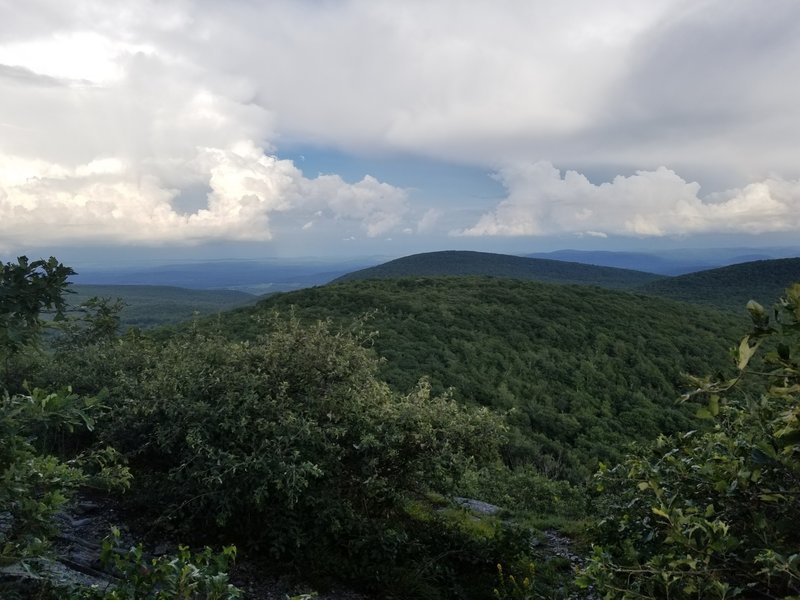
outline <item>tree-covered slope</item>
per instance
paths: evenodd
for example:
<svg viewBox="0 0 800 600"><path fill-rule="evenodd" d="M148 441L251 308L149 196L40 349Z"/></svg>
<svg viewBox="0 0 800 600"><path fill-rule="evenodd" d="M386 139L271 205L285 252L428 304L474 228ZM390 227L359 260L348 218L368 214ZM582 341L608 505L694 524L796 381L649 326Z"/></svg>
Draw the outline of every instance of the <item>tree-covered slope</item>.
<svg viewBox="0 0 800 600"><path fill-rule="evenodd" d="M398 279L347 282L278 295L262 300L257 306L226 313L217 325L240 339L254 337L259 331L259 322L270 312L295 310L298 316L308 320L327 318L346 323L367 312L374 311L366 326L379 332L373 341L376 352L387 359L381 373L391 385L403 391L411 389L419 377L428 375L435 391L451 388L456 399L510 411L517 435L506 456L512 464L533 462L547 475L576 478L589 474L599 460L616 461L628 440L653 438L660 432L687 429L693 426L687 409L674 404L682 381L681 372L706 373L728 365L728 351L742 327L742 320L715 311L655 298L583 286L555 285L509 279L467 277Z"/></svg>
<svg viewBox="0 0 800 600"><path fill-rule="evenodd" d="M393 260L383 264L353 272L339 278L335 282L357 280L405 277L460 276L489 276L533 280L557 283L586 284L615 289L631 288L659 279L658 275L637 271L554 260L531 258L500 254L466 251L441 251L413 255Z"/></svg>
<svg viewBox="0 0 800 600"><path fill-rule="evenodd" d="M143 328L181 322L192 318L195 313L205 315L256 302L257 297L243 292L230 290L199 290L168 286L134 285L96 285L78 284L70 287L70 291L75 293L67 295L67 300L73 308L93 297L120 299L125 305L120 315L122 327L135 326Z"/></svg>
<svg viewBox="0 0 800 600"><path fill-rule="evenodd" d="M707 305L730 310L742 310L747 301L754 299L766 306L771 305L792 282L800 281L800 257L780 259L753 261L659 280L647 283L640 288L642 292L666 298Z"/></svg>

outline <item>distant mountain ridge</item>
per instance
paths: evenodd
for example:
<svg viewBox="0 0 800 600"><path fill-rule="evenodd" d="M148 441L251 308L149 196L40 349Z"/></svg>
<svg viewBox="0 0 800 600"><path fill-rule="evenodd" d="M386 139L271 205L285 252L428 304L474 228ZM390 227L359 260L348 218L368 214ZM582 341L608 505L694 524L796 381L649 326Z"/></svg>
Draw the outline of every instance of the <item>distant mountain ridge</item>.
<svg viewBox="0 0 800 600"><path fill-rule="evenodd" d="M340 263L271 259L267 260L230 260L191 262L123 268L79 268L73 282L80 284L113 285L141 285L174 286L193 289L231 289L257 294L295 289L313 285L322 285L351 270L371 264L362 260L345 260Z"/></svg>
<svg viewBox="0 0 800 600"><path fill-rule="evenodd" d="M573 250L566 249L549 252L543 252L527 254L526 257L574 262L586 264L636 270L671 276L715 267L717 264L685 259L672 259L658 255L640 252L604 251L595 251Z"/></svg>
<svg viewBox="0 0 800 600"><path fill-rule="evenodd" d="M440 251L417 254L397 259L372 267L349 273L336 279L331 283L369 279L384 279L406 277L473 276L490 276L556 283L594 285L611 289L631 289L659 279L659 275L633 270L583 264L574 262L470 251Z"/></svg>
<svg viewBox="0 0 800 600"><path fill-rule="evenodd" d="M671 276L706 270L747 262L784 258L789 258L800 255L800 247L772 247L760 248L735 247L731 248L718 248L696 249L687 248L656 251L617 251L565 249L548 252L527 253L527 257L560 260L596 265L630 269Z"/></svg>
<svg viewBox="0 0 800 600"><path fill-rule="evenodd" d="M753 299L766 306L770 306L781 296L787 286L795 282L800 282L800 258L786 258L782 259L761 260L732 265L649 282L638 288L644 293L670 299L734 310L743 311L747 302Z"/></svg>

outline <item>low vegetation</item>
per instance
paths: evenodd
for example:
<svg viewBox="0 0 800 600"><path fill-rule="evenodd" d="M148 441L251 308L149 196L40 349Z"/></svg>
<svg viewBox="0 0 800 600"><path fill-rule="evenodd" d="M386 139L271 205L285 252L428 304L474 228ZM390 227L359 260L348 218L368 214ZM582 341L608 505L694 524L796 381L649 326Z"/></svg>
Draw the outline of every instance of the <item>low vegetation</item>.
<svg viewBox="0 0 800 600"><path fill-rule="evenodd" d="M730 374L724 367L736 318L671 302L596 289L477 278L354 282L284 296L177 332L117 334L119 306L102 298L89 302L78 320L43 322L42 310L61 312L70 269L53 260L3 264L0 329L4 394L0 400L0 562L34 569L49 557L54 513L69 509L69 495L88 484L115 496L159 536L187 542L174 556L150 558L143 546L121 547L118 532L112 530L102 553L118 583L110 589L60 588L40 579L35 591L0 578L2 597L113 599L144 598L231 599L243 596L226 573L236 555L259 559L267 571L300 573L320 588L337 581L386 598L518 599L579 597L579 585L607 598L792 598L800 594L799 539L793 519L799 508L800 285L791 288L775 314L752 303L753 332L737 346ZM556 555L539 528L556 526L579 536L579 551L591 556L576 579L572 555ZM673 404L680 369L713 374L693 379L684 404ZM480 514L463 509L463 496L499 504L503 510ZM590 479L590 465L600 457L599 473ZM357 316L378 309L367 321ZM45 327L60 333L42 337Z"/></svg>

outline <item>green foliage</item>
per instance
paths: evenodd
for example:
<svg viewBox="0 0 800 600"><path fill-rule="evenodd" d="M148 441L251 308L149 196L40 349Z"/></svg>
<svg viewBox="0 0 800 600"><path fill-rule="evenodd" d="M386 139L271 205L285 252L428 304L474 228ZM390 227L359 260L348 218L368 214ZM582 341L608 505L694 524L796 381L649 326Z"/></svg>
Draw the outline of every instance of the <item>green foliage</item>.
<svg viewBox="0 0 800 600"><path fill-rule="evenodd" d="M370 312L369 325L381 333L371 340L376 352L385 359L378 374L397 390L408 393L422 376L428 377L434 394L451 390L455 400L508 412L512 431L509 444L503 449L505 463L515 467L533 464L544 476L580 482L591 475L599 461L612 463L621 459L624 446L632 440L651 440L661 433L684 430L694 426L691 410L664 400L678 396L684 383L682 372L715 372L728 364L728 346L741 329L738 319L708 310L661 300L587 287L561 286L504 279L462 277L349 282L269 297L256 307L234 311L202 326L242 339L254 339L264 318L274 309L285 311L294 305L297 316L306 322L329 318L345 326L357 317Z"/></svg>
<svg viewBox="0 0 800 600"><path fill-rule="evenodd" d="M36 389L26 395L10 395L6 392L0 399L0 504L3 508L7 525L0 534L0 562L8 562L40 555L47 546L47 538L52 531L52 517L64 504L73 490L90 482L100 486L124 487L129 481L129 474L113 450L105 449L95 456L91 453L67 462L46 452L58 442L62 433L71 431L80 426L91 426L98 408L97 402L84 400L68 392L49 394ZM91 474L81 468L84 463L98 467Z"/></svg>
<svg viewBox="0 0 800 600"><path fill-rule="evenodd" d="M771 302L782 293L785 288L793 282L800 280L800 258L787 258L749 262L662 279L648 283L639 288L642 292L666 298L710 306L731 311L741 312L742 308L748 300L755 299L764 302Z"/></svg>
<svg viewBox="0 0 800 600"><path fill-rule="evenodd" d="M689 396L703 400L704 413L715 422L712 430L703 433L692 431L674 438L661 437L651 448L633 455L615 469L601 471L598 477L606 516L599 524L598 541L591 563L582 577L584 584L592 583L610 598L794 598L800 595L800 533L796 521L800 504L800 284L793 285L774 313L775 323L756 302L748 305L755 327L751 334L744 338L734 353L740 375L732 379L696 379L698 386ZM747 377L762 381L762 394L736 396L735 391ZM775 348L767 352L758 371L751 366L752 359L767 340Z"/></svg>
<svg viewBox="0 0 800 600"><path fill-rule="evenodd" d="M531 465L522 465L511 469L499 463L470 470L466 473L458 492L463 496L480 499L510 510L529 513L536 515L555 515L575 519L585 516L587 509L586 495L583 487L574 485L564 480L555 480L544 476Z"/></svg>
<svg viewBox="0 0 800 600"><path fill-rule="evenodd" d="M491 599L495 597L493 582L498 561L516 570L524 571L530 564L530 551L535 537L531 528L514 520L507 514L493 516L475 513L460 506L455 506L445 499L430 495L425 498L416 498L406 503L405 512L411 519L408 527L414 533L406 552L414 552L426 557L413 572L395 568L394 579L403 583L393 586L394 597ZM557 576L546 580L536 580L537 593L550 589Z"/></svg>
<svg viewBox="0 0 800 600"><path fill-rule="evenodd" d="M113 527L110 535L103 539L100 560L110 580L107 584L90 586L66 582L51 581L42 570L41 565L29 564L30 573L43 575L24 584L0 586L4 598L36 598L40 600L238 600L244 597L241 591L230 583L227 571L236 559L236 547L226 546L218 553L207 547L197 553L184 546L179 546L177 553L152 557L146 554L141 544L127 547L122 543L119 529Z"/></svg>
<svg viewBox="0 0 800 600"><path fill-rule="evenodd" d="M64 504L72 490L91 481L90 474L81 469L81 462L97 465L94 479L98 484L111 483L122 487L129 481L126 469L120 465L113 450L105 449L93 457L92 453L64 461L68 437L78 429L92 429L101 407L97 399L80 397L67 388L55 394L36 388L23 393L11 393L5 388L0 396L0 506L3 512L3 525L0 531L0 562L11 562L40 555L47 546L47 536L51 533L53 516ZM67 286L67 278L74 272L53 258L30 262L24 255L15 263L3 264L0 276L0 357L4 358L6 385L10 383L10 362L24 350L34 350L43 326L40 316L44 309L54 309L56 319L62 318L66 303L63 297Z"/></svg>
<svg viewBox="0 0 800 600"><path fill-rule="evenodd" d="M0 398L0 567L11 563L29 572L32 577L28 583L0 582L0 595L12 597L124 600L143 598L223 600L240 598L241 594L228 583L224 570L236 551L230 546L217 555L208 550L193 555L185 546L180 548L178 556L144 560L141 545L122 553L110 540L104 546L103 557L121 575L121 581L109 591L82 588L70 589L57 586L44 572L40 578L35 576L49 550L49 538L54 532L53 516L63 508L71 495L78 487L91 486L109 490L122 490L130 487L131 475L120 455L110 445L76 454L75 436L81 431L91 432L106 408L97 397L83 397L67 387L57 393L25 386L25 393L12 393L4 389ZM16 264L3 265L0 293L0 354L6 361L5 375L8 379L10 360L25 351L35 351L43 323L40 316L43 309L54 309L56 321L62 318L66 305L63 296L67 286L66 279L73 271L54 260L29 262L22 256ZM80 325L66 328L67 336L60 347L71 350L111 341L117 332L119 304L93 299L87 305L88 314ZM119 541L119 532L115 531L114 543Z"/></svg>
<svg viewBox="0 0 800 600"><path fill-rule="evenodd" d="M168 555L150 558L145 556L142 546L138 545L125 549L121 544L119 530L113 529L111 535L104 540L102 547L101 560L106 567L110 567L119 580L110 591L96 592L83 592L90 598L100 600L137 600L145 598L149 600L235 600L243 598L242 592L230 583L227 573L236 556L236 549L232 546L224 547L221 552L215 553L208 547L199 552L192 552L187 546L180 546L176 555Z"/></svg>
<svg viewBox="0 0 800 600"><path fill-rule="evenodd" d="M35 387L28 394L6 395L3 401L3 413L9 424L25 430L30 440L36 440L38 452L56 451L63 455L66 435L74 433L78 429L84 428L89 431L93 430L96 415L103 409L97 397L80 397L68 387L55 394Z"/></svg>
<svg viewBox="0 0 800 600"><path fill-rule="evenodd" d="M82 428L91 429L103 407L94 399L84 399L66 390L61 393L48 393L35 389L26 395L4 395L0 400L0 512L0 566L16 562L35 573L42 557L48 556L50 538L54 532L54 515L63 509L73 492L80 487L91 486L107 490L125 490L131 485L131 475L118 453L111 447L100 448L66 460L46 453L53 446L64 449L64 436ZM122 553L119 547L119 531L114 531L114 537L104 543L102 559L115 569L121 580L111 590L101 591L82 588L69 589L50 583L46 575L29 583L24 590L14 583L0 583L0 594L34 594L39 598L82 600L134 600L140 598L224 600L241 598L241 594L229 584L225 571L228 560L235 556L235 549L226 547L221 555L215 555L208 549L195 555L182 546L177 557L144 558L141 545Z"/></svg>
<svg viewBox="0 0 800 600"><path fill-rule="evenodd" d="M754 594L763 583L774 596L796 592L798 538L789 525L797 507L797 345L791 337L795 322L781 321L782 340L771 343L773 321L756 304L750 307L757 329L737 348L736 363L745 377L695 379L700 409L663 403L677 394L681 371L719 371L736 321L713 311L606 290L484 278L357 281L270 298L260 305L153 337L134 330L117 339L119 304L96 299L39 360L27 381L58 393L6 394L0 451L5 478L0 501L13 504L13 529L3 528L8 559L43 553L51 517L72 488L98 481L124 488L136 476L130 502L163 532L203 542L234 542L312 577L347 580L394 597L487 599L557 597L568 593L569 562L536 557L536 578L531 570L532 518L581 518L588 508L577 484L597 460L615 462L627 442L700 426L701 430L682 437L661 437L649 454L639 454L598 479L607 491L597 500L608 517L599 528L596 556L583 578L611 596L682 597ZM112 540L105 551L123 577L112 598L151 597L234 598L219 554L181 550L176 557L151 559L138 547L112 550ZM765 350L772 386L766 395L745 401L735 397ZM453 495L475 496L524 515L478 516L449 504ZM94 427L99 443L94 451L75 455L87 442L75 436ZM379 336L364 332L365 322L352 320L368 312ZM783 308L797 312L797 290ZM497 562L507 570L493 586Z"/></svg>
<svg viewBox="0 0 800 600"><path fill-rule="evenodd" d="M11 359L23 349L35 344L43 326L40 315L45 308L54 310L56 319L62 318L66 305L63 295L68 286L67 279L75 271L59 263L53 256L48 260L29 261L27 257L21 255L15 263L0 263L0 360L6 387L12 384Z"/></svg>
<svg viewBox="0 0 800 600"><path fill-rule="evenodd" d="M113 411L100 427L101 438L130 457L145 508L153 498L146 490L158 488L163 502L157 509L185 532L201 531L239 540L281 559L345 577L385 582L392 565L425 560L413 554L414 525L402 516L406 496L434 490L447 494L471 464L495 461L505 432L501 420L484 409L467 409L446 396L434 396L425 380L407 394L397 394L375 376L379 362L363 344L370 339L332 329L326 322L304 327L296 319L277 317L262 326L266 333L253 343L238 343L192 331L159 344L146 338L130 337L107 349L108 378L94 384L108 387Z"/></svg>
<svg viewBox="0 0 800 600"><path fill-rule="evenodd" d="M105 297L90 297L70 312L69 317L59 323L59 334L53 344L57 348L64 350L74 350L94 344L113 341L118 336L120 327L120 314L126 305L119 297L115 300Z"/></svg>
<svg viewBox="0 0 800 600"><path fill-rule="evenodd" d="M574 599L579 597L579 590L575 589L571 567L565 559L555 559L551 556L548 560L540 562L522 559L510 564L500 563L496 564L496 586L493 590L493 600L552 600L562 598Z"/></svg>
<svg viewBox="0 0 800 600"><path fill-rule="evenodd" d="M117 371L133 372L138 368L143 368L151 352L154 352L158 342L137 329L129 329L122 337L111 339L97 339L91 341L92 336L84 335L85 324L68 322L65 326L59 326L63 333L54 337L51 342L51 351L30 360L32 364L28 378L29 384L46 389L58 389L68 387L79 395L108 397L107 389L117 385Z"/></svg>
<svg viewBox="0 0 800 600"><path fill-rule="evenodd" d="M536 592L534 585L536 572L534 563L529 563L526 567L523 575L505 574L502 564L497 563L497 572L498 586L494 590L494 595L497 600L537 600L545 597Z"/></svg>

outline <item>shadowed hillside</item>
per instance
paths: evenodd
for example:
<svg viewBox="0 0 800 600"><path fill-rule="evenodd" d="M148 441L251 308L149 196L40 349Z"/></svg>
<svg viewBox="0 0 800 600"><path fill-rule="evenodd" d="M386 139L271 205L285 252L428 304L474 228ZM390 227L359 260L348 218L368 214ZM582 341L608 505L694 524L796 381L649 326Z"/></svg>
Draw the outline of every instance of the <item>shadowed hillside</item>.
<svg viewBox="0 0 800 600"><path fill-rule="evenodd" d="M376 266L353 272L339 278L334 282L405 277L458 276L489 276L542 281L547 282L593 285L615 289L632 288L659 279L658 275L637 271L553 260L530 258L509 255L468 251L443 251L411 255Z"/></svg>
<svg viewBox="0 0 800 600"><path fill-rule="evenodd" d="M759 248L737 247L727 248L686 248L645 251L618 251L565 249L549 252L528 253L528 257L560 260L643 271L668 276L679 275L753 261L778 259L797 256L800 252L800 247L763 247Z"/></svg>
<svg viewBox="0 0 800 600"><path fill-rule="evenodd" d="M639 291L658 296L688 302L707 305L729 310L742 311L747 301L754 299L768 307L776 298L780 297L786 287L793 282L800 280L800 258L787 258L743 263L651 282L642 286Z"/></svg>

